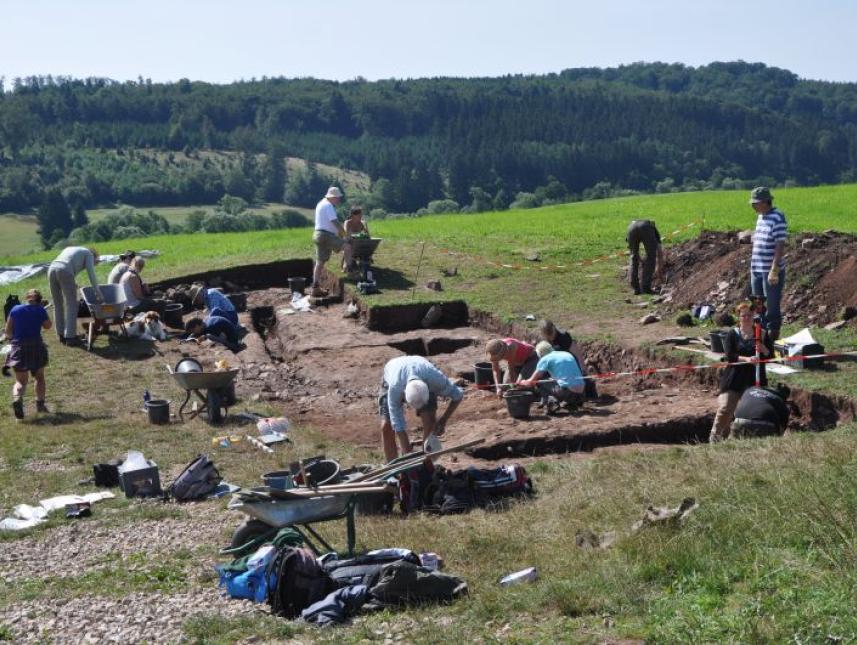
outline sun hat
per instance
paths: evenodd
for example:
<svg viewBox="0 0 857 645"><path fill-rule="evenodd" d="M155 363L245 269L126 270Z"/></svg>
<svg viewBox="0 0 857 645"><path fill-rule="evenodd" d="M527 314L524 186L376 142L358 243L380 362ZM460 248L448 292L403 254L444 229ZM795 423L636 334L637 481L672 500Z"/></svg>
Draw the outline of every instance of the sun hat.
<svg viewBox="0 0 857 645"><path fill-rule="evenodd" d="M202 285L193 285L190 290L189 294L191 299L191 303L196 305L204 288Z"/></svg>
<svg viewBox="0 0 857 645"><path fill-rule="evenodd" d="M553 351L553 347L550 342L544 341L540 341L536 346L536 352L539 358L541 358L546 355Z"/></svg>
<svg viewBox="0 0 857 645"><path fill-rule="evenodd" d="M408 405L415 410L418 411L425 407L429 399L429 389L427 385L423 380L415 379L408 382L405 389L405 400Z"/></svg>
<svg viewBox="0 0 857 645"><path fill-rule="evenodd" d="M343 197L343 194L339 188L335 186L330 186L324 198L339 198Z"/></svg>
<svg viewBox="0 0 857 645"><path fill-rule="evenodd" d="M761 186L755 188L751 191L750 204L760 203L765 202L770 202L774 199L768 187Z"/></svg>

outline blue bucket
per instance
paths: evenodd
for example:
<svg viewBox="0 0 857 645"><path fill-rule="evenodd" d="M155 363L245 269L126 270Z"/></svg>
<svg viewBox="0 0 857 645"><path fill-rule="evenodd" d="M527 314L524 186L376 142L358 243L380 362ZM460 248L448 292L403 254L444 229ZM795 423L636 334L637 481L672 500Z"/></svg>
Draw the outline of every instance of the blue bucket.
<svg viewBox="0 0 857 645"><path fill-rule="evenodd" d="M264 474L262 478L265 485L273 489L280 490L287 490L293 488L294 484L291 472L287 470L285 471L275 471Z"/></svg>

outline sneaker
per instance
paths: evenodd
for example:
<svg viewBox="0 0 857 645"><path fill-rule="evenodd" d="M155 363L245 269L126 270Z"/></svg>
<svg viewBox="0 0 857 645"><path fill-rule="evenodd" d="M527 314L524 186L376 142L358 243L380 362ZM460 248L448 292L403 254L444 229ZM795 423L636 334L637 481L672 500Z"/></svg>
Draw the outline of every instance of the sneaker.
<svg viewBox="0 0 857 645"><path fill-rule="evenodd" d="M22 399L18 399L13 401L12 406L14 415L17 420L21 420L24 419L24 408Z"/></svg>
<svg viewBox="0 0 857 645"><path fill-rule="evenodd" d="M46 414L50 412L44 401L37 401L36 404L36 408L38 413L44 413Z"/></svg>

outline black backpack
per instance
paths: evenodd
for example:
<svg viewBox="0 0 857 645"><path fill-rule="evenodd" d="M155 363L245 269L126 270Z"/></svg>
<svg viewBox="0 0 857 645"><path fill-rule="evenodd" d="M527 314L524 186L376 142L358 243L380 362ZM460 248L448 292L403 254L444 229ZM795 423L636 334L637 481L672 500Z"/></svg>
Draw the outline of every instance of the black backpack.
<svg viewBox="0 0 857 645"><path fill-rule="evenodd" d="M7 320L10 312L13 307L17 305L21 304L18 295L11 294L8 295L4 305L4 320Z"/></svg>
<svg viewBox="0 0 857 645"><path fill-rule="evenodd" d="M267 601L271 608L272 614L291 619L297 618L305 608L324 598L338 586L323 568L309 549L286 546L280 550L269 571L276 575L276 585L269 584Z"/></svg>
<svg viewBox="0 0 857 645"><path fill-rule="evenodd" d="M190 463L174 481L168 491L170 496L177 501L187 501L201 499L212 493L222 481L222 477L211 460L205 455L199 455Z"/></svg>

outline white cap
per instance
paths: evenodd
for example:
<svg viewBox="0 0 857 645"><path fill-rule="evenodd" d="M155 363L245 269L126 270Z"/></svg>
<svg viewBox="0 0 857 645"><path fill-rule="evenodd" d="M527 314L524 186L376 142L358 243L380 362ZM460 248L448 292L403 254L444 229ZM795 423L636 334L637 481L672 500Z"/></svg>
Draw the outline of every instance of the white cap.
<svg viewBox="0 0 857 645"><path fill-rule="evenodd" d="M554 347L549 342L545 341L540 341L535 347L537 355L540 358L552 352Z"/></svg>
<svg viewBox="0 0 857 645"><path fill-rule="evenodd" d="M426 383L421 380L415 379L408 382L405 389L405 401L413 409L418 411L425 407L429 400L429 389Z"/></svg>
<svg viewBox="0 0 857 645"><path fill-rule="evenodd" d="M324 198L339 198L343 197L341 190L335 186L330 186Z"/></svg>

